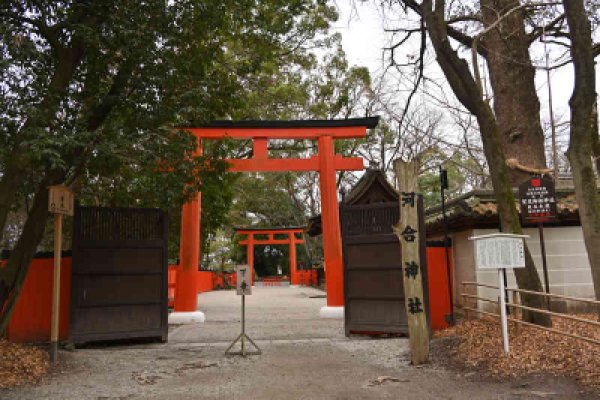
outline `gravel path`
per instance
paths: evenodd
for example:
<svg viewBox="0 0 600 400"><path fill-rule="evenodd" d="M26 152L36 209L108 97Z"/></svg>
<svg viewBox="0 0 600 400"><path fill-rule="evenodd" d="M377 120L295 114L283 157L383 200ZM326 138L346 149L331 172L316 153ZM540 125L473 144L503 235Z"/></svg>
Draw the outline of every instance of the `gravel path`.
<svg viewBox="0 0 600 400"><path fill-rule="evenodd" d="M321 292L308 288L267 288L254 288L254 294L248 298L248 333L263 350L263 355L245 358L224 356L223 351L239 332L239 298L231 291L217 291L199 295L200 309L206 313L207 323L170 328L169 344L154 344L102 347L61 352L61 366L39 385L0 390L0 399L83 399L101 400L150 399L172 400L185 399L414 399L594 399L592 394L582 392L577 385L558 379L536 378L507 382L494 382L470 373L455 373L433 364L420 368L412 368L408 362L408 341L402 338L388 339L344 338L342 320L325 320L318 317L319 308L326 303Z"/></svg>

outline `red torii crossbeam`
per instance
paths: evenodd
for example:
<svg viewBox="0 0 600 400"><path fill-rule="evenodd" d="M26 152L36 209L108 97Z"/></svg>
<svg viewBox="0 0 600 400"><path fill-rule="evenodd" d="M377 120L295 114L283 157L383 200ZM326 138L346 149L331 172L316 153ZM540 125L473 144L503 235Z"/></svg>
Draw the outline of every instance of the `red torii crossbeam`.
<svg viewBox="0 0 600 400"><path fill-rule="evenodd" d="M243 236L247 236L238 243L247 247L247 263L250 267L251 275L251 283L254 284L254 246L259 245L278 245L289 244L290 285L298 285L296 245L304 243L304 238L295 236L303 233L305 227L286 227L284 228L234 228L236 235ZM288 236L284 239L276 239L275 235L283 235ZM260 239L255 236L267 236L267 239Z"/></svg>
<svg viewBox="0 0 600 400"><path fill-rule="evenodd" d="M230 172L318 171L320 175L321 204L327 297L327 305L332 308L344 305L343 284L343 266L336 179L336 171L364 169L362 157L348 158L335 154L334 139L365 138L367 129L374 128L378 122L378 117L356 119L332 120L263 121L217 121L201 127L180 127L196 136L198 143L197 154L201 154L202 140L220 140L225 139L252 140L253 150L252 158L246 159L226 159L230 166ZM200 208L201 201L199 194L183 206L180 251L181 266L176 286L175 311L197 311L197 302L196 277L200 256L199 252ZM268 141L278 139L315 140L318 145L318 153L308 158L270 158L268 154Z"/></svg>

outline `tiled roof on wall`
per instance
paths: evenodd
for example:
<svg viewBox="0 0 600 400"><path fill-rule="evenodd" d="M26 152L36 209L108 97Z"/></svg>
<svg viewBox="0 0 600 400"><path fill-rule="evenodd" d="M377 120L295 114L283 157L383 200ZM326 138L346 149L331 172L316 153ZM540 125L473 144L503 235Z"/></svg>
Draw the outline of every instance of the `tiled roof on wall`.
<svg viewBox="0 0 600 400"><path fill-rule="evenodd" d="M449 229L453 231L469 228L485 228L498 227L497 206L493 190L479 189L467 193L457 198L448 201L446 205L446 213ZM578 207L573 188L556 188L558 220L547 224L554 225L579 225ZM426 225L428 234L434 234L443 231L443 220L441 204L426 209ZM516 200L515 207L519 213L519 205ZM515 200L518 194L515 190Z"/></svg>

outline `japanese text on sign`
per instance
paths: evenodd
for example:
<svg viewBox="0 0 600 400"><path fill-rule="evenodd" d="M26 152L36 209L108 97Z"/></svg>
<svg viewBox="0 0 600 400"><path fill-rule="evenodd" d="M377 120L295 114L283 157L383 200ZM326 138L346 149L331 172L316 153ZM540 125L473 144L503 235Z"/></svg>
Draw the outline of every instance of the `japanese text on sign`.
<svg viewBox="0 0 600 400"><path fill-rule="evenodd" d="M412 314L422 313L423 312L421 300L417 297L413 297L415 298L409 298L409 304L408 302L409 312Z"/></svg>
<svg viewBox="0 0 600 400"><path fill-rule="evenodd" d="M419 272L419 266L416 262L412 261L410 262L406 262L405 265L405 273L407 278L416 278Z"/></svg>
<svg viewBox="0 0 600 400"><path fill-rule="evenodd" d="M252 295L251 279L250 275L251 271L250 267L247 265L238 265L236 268L236 283L237 295Z"/></svg>
<svg viewBox="0 0 600 400"><path fill-rule="evenodd" d="M556 218L556 198L554 184L553 180L548 177L538 177L530 179L519 186L519 200L522 220L525 222L546 222L552 219Z"/></svg>
<svg viewBox="0 0 600 400"><path fill-rule="evenodd" d="M48 208L49 212L58 214L62 214L66 215L73 216L74 210L74 196L72 191L68 187L61 185L49 186L49 195Z"/></svg>
<svg viewBox="0 0 600 400"><path fill-rule="evenodd" d="M416 238L416 236L417 230L413 229L409 224L401 233L405 241L410 242L414 242Z"/></svg>
<svg viewBox="0 0 600 400"><path fill-rule="evenodd" d="M476 269L520 268L525 266L524 246L522 238L503 237L490 237L476 240L475 244L476 264Z"/></svg>
<svg viewBox="0 0 600 400"><path fill-rule="evenodd" d="M409 205L412 209L415 205L415 192L403 192L401 193L402 197L402 207Z"/></svg>

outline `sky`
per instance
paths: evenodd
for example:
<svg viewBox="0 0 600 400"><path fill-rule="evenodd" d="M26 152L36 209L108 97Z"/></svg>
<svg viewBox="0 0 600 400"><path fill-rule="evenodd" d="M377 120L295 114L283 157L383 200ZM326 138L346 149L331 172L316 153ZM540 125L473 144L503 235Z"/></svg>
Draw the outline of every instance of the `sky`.
<svg viewBox="0 0 600 400"><path fill-rule="evenodd" d="M362 3L355 0L335 0L340 16L333 29L342 35L342 46L351 65L367 66L374 77L384 67L383 50L386 44L386 37L384 31L384 19L374 2L367 1ZM573 84L572 66L570 65L551 72L551 84L553 95L553 107L555 115L555 119L568 118L569 112L568 102L571 95ZM546 72L539 69L535 77L542 108L542 118L549 121ZM600 68L597 68L597 85L600 86ZM543 54L534 54L535 57Z"/></svg>

